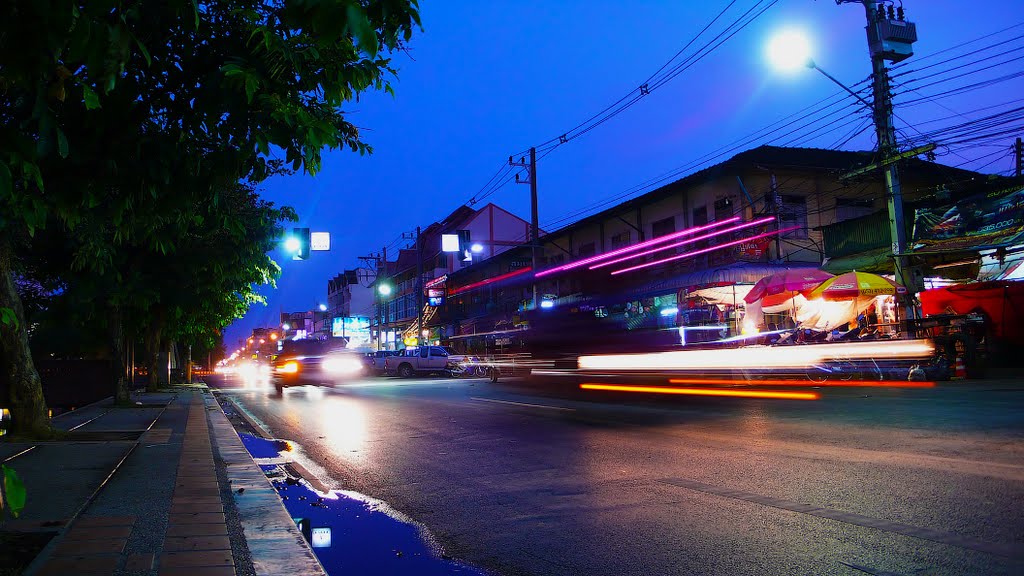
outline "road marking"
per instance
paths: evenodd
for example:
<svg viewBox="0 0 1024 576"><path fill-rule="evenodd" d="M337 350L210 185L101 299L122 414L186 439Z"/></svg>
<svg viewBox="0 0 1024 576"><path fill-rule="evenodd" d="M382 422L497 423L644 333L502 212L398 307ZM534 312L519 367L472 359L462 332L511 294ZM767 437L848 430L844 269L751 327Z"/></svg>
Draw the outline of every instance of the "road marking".
<svg viewBox="0 0 1024 576"><path fill-rule="evenodd" d="M872 528L915 538L982 552L1018 560L1024 559L1024 548L1016 544L991 543L960 535L841 511L818 507L808 504L756 494L740 490L717 486L683 478L668 478L659 480L663 483L702 492L827 519L863 527Z"/></svg>
<svg viewBox="0 0 1024 576"><path fill-rule="evenodd" d="M556 406L509 401L503 400L493 399L478 397L472 397L469 399L484 402L488 402L527 407L567 411L575 411L575 409L571 408Z"/></svg>

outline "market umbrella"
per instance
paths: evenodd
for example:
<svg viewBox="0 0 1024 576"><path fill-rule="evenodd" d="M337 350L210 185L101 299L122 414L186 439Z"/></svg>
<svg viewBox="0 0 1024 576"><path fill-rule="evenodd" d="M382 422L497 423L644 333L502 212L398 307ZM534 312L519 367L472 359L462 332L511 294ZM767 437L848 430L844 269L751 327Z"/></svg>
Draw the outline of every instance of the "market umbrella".
<svg viewBox="0 0 1024 576"><path fill-rule="evenodd" d="M809 301L821 298L825 300L845 300L859 298L901 294L906 292L905 288L886 278L875 274L853 271L827 279L818 286L803 293Z"/></svg>
<svg viewBox="0 0 1024 576"><path fill-rule="evenodd" d="M764 305L768 306L778 304L786 301L798 294L816 287L826 280L833 278L832 274L821 270L806 268L808 269L792 269L767 276L758 281L744 298L745 302L749 303L768 298Z"/></svg>

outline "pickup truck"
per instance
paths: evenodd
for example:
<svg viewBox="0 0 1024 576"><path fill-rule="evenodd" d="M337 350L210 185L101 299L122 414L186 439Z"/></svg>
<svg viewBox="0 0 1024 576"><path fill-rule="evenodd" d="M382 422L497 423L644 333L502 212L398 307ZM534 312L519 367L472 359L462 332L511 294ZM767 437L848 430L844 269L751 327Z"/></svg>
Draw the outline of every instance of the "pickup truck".
<svg viewBox="0 0 1024 576"><path fill-rule="evenodd" d="M417 348L404 350L398 355L385 357L385 371L390 374L396 374L404 379L419 374L442 372L450 373L453 366L463 361L465 357L452 354L449 350L441 346L425 346Z"/></svg>

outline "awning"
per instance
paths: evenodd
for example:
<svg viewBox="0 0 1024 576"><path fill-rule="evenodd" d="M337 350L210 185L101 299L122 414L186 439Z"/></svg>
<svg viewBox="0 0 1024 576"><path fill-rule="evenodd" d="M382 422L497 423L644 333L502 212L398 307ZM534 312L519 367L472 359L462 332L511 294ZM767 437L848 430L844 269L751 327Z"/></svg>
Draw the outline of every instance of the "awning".
<svg viewBox="0 0 1024 576"><path fill-rule="evenodd" d="M822 265L821 269L831 273L843 273L855 270L876 273L894 273L894 263L891 250L887 247L886 248L871 250L846 256L829 259Z"/></svg>

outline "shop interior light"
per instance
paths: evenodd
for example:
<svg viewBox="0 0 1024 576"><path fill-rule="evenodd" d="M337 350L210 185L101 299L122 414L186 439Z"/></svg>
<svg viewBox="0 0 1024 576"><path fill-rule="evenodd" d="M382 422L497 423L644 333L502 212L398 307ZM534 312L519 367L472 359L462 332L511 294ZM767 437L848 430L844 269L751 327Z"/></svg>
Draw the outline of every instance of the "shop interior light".
<svg viewBox="0 0 1024 576"><path fill-rule="evenodd" d="M618 258L597 263L588 268L592 270L624 262L636 258L653 254L662 251L677 248L689 244L710 239L725 234L769 223L775 220L775 216L762 218L734 226L722 229L706 234L694 237L678 242L661 246L640 252L631 254Z"/></svg>
<svg viewBox="0 0 1024 576"><path fill-rule="evenodd" d="M550 300L542 300L540 303L540 307L544 309L549 309L554 307L554 302Z"/></svg>
<svg viewBox="0 0 1024 576"><path fill-rule="evenodd" d="M799 229L799 225L772 231L709 247L666 258L614 271L610 274L616 275L655 266L669 262L691 257L755 240Z"/></svg>
<svg viewBox="0 0 1024 576"><path fill-rule="evenodd" d="M672 316L676 315L679 311L678 307L667 307L669 308L664 308L660 310L660 315L665 317Z"/></svg>
<svg viewBox="0 0 1024 576"><path fill-rule="evenodd" d="M473 243L475 244L472 244L470 250L474 253L481 253L484 249L483 245L478 243Z"/></svg>
<svg viewBox="0 0 1024 576"><path fill-rule="evenodd" d="M692 234L706 230L738 222L741 218L737 216L690 228L642 242L573 262L538 272L536 276L541 277L551 274L595 263L600 261L674 240Z"/></svg>

